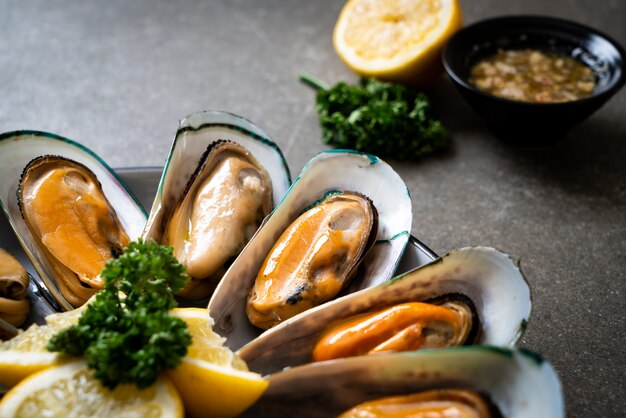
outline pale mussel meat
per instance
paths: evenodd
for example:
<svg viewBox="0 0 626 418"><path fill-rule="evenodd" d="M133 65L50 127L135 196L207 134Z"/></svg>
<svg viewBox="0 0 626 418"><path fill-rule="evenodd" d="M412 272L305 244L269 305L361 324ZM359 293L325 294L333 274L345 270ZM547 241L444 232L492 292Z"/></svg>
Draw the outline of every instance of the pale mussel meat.
<svg viewBox="0 0 626 418"><path fill-rule="evenodd" d="M142 236L146 239L174 247L174 256L186 267L191 280L179 294L182 304L200 306L213 291L229 267L257 230L276 202L280 200L291 181L288 169L280 149L269 139L265 133L249 121L229 113L208 111L191 114L181 121L166 162L148 221Z"/></svg>
<svg viewBox="0 0 626 418"><path fill-rule="evenodd" d="M55 134L37 131L14 131L0 134L0 203L21 246L37 274L31 277L33 287L42 293L53 310L70 310L82 304L103 285L99 274L107 261L121 253L124 246L131 240L138 239L146 223L146 214L137 200L118 176L101 158L83 145ZM38 313L38 304L34 301L34 308Z"/></svg>
<svg viewBox="0 0 626 418"><path fill-rule="evenodd" d="M462 294L448 294L432 299L427 299L423 302L404 302L358 314L343 320L339 320L329 325L314 346L311 355L311 361L324 361L333 359L385 352L411 351L420 349L453 347L473 344L478 338L481 328L480 321L473 302Z"/></svg>
<svg viewBox="0 0 626 418"><path fill-rule="evenodd" d="M175 256L186 268L191 280L180 295L193 299L205 298L222 276L228 266L254 234L265 217L272 210L272 189L271 180L267 172L255 158L241 145L228 141L217 141L209 146L198 167L166 222L160 242L173 247Z"/></svg>

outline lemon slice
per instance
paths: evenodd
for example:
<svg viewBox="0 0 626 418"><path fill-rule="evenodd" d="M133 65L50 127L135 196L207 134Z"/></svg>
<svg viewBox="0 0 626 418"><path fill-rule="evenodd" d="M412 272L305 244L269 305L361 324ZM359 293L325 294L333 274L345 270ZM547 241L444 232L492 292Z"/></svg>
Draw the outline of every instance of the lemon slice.
<svg viewBox="0 0 626 418"><path fill-rule="evenodd" d="M166 378L161 378L152 386L146 389L138 389L135 385L129 384L120 385L112 391L102 386L94 377L83 360L53 367L35 374L23 381L8 392L0 403L0 418L20 418L41 417L58 418L117 417L156 418L183 417L183 408L180 398L173 385Z"/></svg>
<svg viewBox="0 0 626 418"><path fill-rule="evenodd" d="M192 344L188 349L188 353L177 368L166 373L178 390L183 401L186 413L190 417L232 417L238 415L255 402L263 393L269 383L259 375L248 371L246 363L230 350L223 346L225 339L212 331L213 321L207 309L191 308L172 309L171 314L184 320L188 325L192 338Z"/></svg>
<svg viewBox="0 0 626 418"><path fill-rule="evenodd" d="M77 322L84 308L81 308L70 311L51 315L46 318L47 325L33 325L10 340L0 343L0 384L11 387L29 375L51 366L59 361L60 355L46 350L46 345L49 339L60 330Z"/></svg>
<svg viewBox="0 0 626 418"><path fill-rule="evenodd" d="M342 10L335 27L333 38L334 47L339 56L351 69L359 74L397 81L424 87L433 82L441 73L442 67L440 55L444 44L457 29L461 27L461 13L457 0L349 0Z"/></svg>

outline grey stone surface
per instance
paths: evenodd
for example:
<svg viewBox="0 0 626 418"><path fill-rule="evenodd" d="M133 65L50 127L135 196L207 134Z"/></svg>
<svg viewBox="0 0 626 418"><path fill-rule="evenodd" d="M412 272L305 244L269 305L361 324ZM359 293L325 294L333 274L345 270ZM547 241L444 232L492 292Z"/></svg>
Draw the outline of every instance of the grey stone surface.
<svg viewBox="0 0 626 418"><path fill-rule="evenodd" d="M282 148L295 175L309 159L322 149L313 93L297 81L297 72L308 71L327 81L356 80L334 53L330 34L343 1L292 1L270 0L244 1L67 1L0 1L0 130L33 129L54 132L85 143L114 167L162 165L180 117L203 108L228 110L251 119L269 133ZM534 311L522 345L537 351L553 363L562 380L569 417L626 416L626 364L624 351L626 327L626 89L622 91L591 118L576 128L562 144L546 149L517 149L497 142L445 78L430 93L453 134L453 150L419 163L391 163L409 185L414 205L414 234L439 253L467 245L493 245L519 259L533 289ZM622 0L462 0L465 23L503 14L545 14L571 19L601 29L626 45L626 3Z"/></svg>

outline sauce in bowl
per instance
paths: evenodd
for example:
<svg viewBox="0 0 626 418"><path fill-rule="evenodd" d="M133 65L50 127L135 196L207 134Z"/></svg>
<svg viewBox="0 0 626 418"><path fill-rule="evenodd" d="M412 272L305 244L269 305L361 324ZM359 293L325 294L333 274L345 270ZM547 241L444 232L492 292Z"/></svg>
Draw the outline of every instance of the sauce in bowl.
<svg viewBox="0 0 626 418"><path fill-rule="evenodd" d="M495 54L479 61L471 69L469 81L480 90L495 96L511 100L538 103L554 103L574 101L590 96L596 85L596 81L593 71L588 66L577 60L568 56L561 54L530 49L520 50L500 50Z"/></svg>

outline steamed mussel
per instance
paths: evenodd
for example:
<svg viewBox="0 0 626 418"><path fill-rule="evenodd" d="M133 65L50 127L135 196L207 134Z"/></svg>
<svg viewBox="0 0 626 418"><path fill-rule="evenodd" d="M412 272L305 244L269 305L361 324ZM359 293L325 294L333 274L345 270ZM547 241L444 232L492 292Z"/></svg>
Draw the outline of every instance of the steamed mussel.
<svg viewBox="0 0 626 418"><path fill-rule="evenodd" d="M469 418L533 418L537 417L564 418L564 408L559 379L551 365L534 352L487 346L472 346L399 353L382 353L370 356L361 356L309 364L287 369L268 376L269 386L259 401L243 414L244 417L285 417L316 418L335 417L365 402L381 402L384 398L414 396L435 403L455 401L467 406L463 412L471 411ZM362 417L377 417L366 413L372 411L363 411ZM426 417L440 417L429 411Z"/></svg>
<svg viewBox="0 0 626 418"><path fill-rule="evenodd" d="M40 249L53 269L57 284L64 298L74 307L80 306L105 284L99 275L107 261L121 254L123 249L129 242L129 238L116 213L103 193L102 187L95 174L83 164L58 156L42 156L31 161L24 169L18 188L18 201L21 213L35 243Z"/></svg>
<svg viewBox="0 0 626 418"><path fill-rule="evenodd" d="M29 282L29 276L26 270L21 263L5 250L0 247L0 318L12 325L19 326L23 324L29 315L30 309L30 301L28 298L27 293Z"/></svg>
<svg viewBox="0 0 626 418"><path fill-rule="evenodd" d="M431 300L426 302L405 302L368 313L362 313L330 325L312 349L312 361L320 361L390 351L397 352L431 348L438 348L460 346L473 343L480 329L479 321L473 303L467 298L455 294L454 298L446 297L445 302L441 300Z"/></svg>
<svg viewBox="0 0 626 418"><path fill-rule="evenodd" d="M257 230L275 203L279 201L291 183L290 175L281 151L262 130L243 118L224 112L207 111L194 113L183 119L180 123L164 168L147 224L142 235L146 239L173 246L175 255L186 268L191 280L179 295L186 299L185 304L201 305L204 299L212 293L224 274Z"/></svg>
<svg viewBox="0 0 626 418"><path fill-rule="evenodd" d="M191 279L180 295L193 299L205 297L210 293L222 276L230 262L234 259L256 231L263 220L272 208L272 184L268 173L252 154L239 144L227 141L217 141L209 146L175 207L165 224L161 243L174 247L174 254L185 267Z"/></svg>
<svg viewBox="0 0 626 418"><path fill-rule="evenodd" d="M250 293L246 307L246 312L251 323L260 328L267 329L297 314L334 298L346 285L357 269L367 251L374 243L377 232L378 214L370 199L357 193L351 192L338 192L332 194L304 212L282 233L263 263Z"/></svg>

